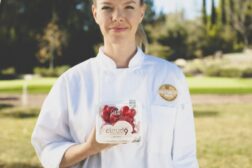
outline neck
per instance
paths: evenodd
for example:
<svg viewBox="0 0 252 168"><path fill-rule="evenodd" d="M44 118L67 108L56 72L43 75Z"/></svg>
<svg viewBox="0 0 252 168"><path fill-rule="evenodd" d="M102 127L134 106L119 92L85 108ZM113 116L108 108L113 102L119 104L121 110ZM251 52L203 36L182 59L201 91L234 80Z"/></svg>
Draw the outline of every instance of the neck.
<svg viewBox="0 0 252 168"><path fill-rule="evenodd" d="M137 48L135 40L132 42L123 42L115 44L116 43L109 43L104 40L104 53L112 59L116 64L118 69L119 68L127 68L129 64L130 60L135 54L137 50Z"/></svg>

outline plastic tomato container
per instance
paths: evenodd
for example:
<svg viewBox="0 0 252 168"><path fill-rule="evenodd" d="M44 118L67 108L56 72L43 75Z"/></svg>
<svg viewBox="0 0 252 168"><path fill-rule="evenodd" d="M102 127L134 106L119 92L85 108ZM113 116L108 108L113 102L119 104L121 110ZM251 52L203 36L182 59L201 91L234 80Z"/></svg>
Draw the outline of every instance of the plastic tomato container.
<svg viewBox="0 0 252 168"><path fill-rule="evenodd" d="M98 114L96 118L96 138L97 142L102 143L120 143L139 142L141 138L141 106L134 100L129 100L131 101L120 103L103 103L99 105Z"/></svg>

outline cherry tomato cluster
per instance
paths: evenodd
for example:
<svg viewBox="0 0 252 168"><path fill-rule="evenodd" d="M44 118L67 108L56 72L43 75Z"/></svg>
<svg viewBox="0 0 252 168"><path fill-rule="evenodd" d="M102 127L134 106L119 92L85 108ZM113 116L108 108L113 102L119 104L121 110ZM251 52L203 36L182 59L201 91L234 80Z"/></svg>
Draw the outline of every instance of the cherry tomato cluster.
<svg viewBox="0 0 252 168"><path fill-rule="evenodd" d="M129 106L124 106L120 109L114 106L111 106L105 105L102 110L101 115L101 116L105 122L114 125L117 121L121 120L122 121L126 121L130 123L133 127L134 129L134 118L136 114L136 110L133 108L129 108Z"/></svg>

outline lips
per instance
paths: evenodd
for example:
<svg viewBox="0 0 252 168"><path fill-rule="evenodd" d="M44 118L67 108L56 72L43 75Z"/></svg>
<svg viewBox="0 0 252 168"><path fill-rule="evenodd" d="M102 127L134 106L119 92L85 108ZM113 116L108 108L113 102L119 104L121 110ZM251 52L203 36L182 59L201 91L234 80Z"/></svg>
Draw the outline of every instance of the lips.
<svg viewBox="0 0 252 168"><path fill-rule="evenodd" d="M129 28L123 27L112 27L111 30L115 32L122 32L127 30Z"/></svg>

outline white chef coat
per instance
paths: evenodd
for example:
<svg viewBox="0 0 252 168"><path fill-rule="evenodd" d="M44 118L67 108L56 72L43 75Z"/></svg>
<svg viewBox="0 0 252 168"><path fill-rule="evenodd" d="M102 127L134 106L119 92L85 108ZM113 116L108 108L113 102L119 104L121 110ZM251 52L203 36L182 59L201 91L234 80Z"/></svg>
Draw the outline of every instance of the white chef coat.
<svg viewBox="0 0 252 168"><path fill-rule="evenodd" d="M135 143L121 144L105 150L95 155L89 157L73 167L90 168L197 168L198 164L196 156L195 131L191 101L188 89L184 75L178 67L172 63L162 59L144 54L140 48L130 61L128 68L117 68L115 63L112 59L105 55L101 47L97 57L89 59L75 66L59 77L44 102L32 136L32 144L43 166L47 168L58 168L61 160L66 149L75 144L82 143L86 141L91 131L95 126L95 118L97 114L97 106L102 102L106 101L113 102L122 102L130 99L136 100L142 104L142 129L143 135L140 143ZM177 90L178 95L175 100L167 101L160 96L158 91L160 86L164 84L168 84L174 86Z"/></svg>

